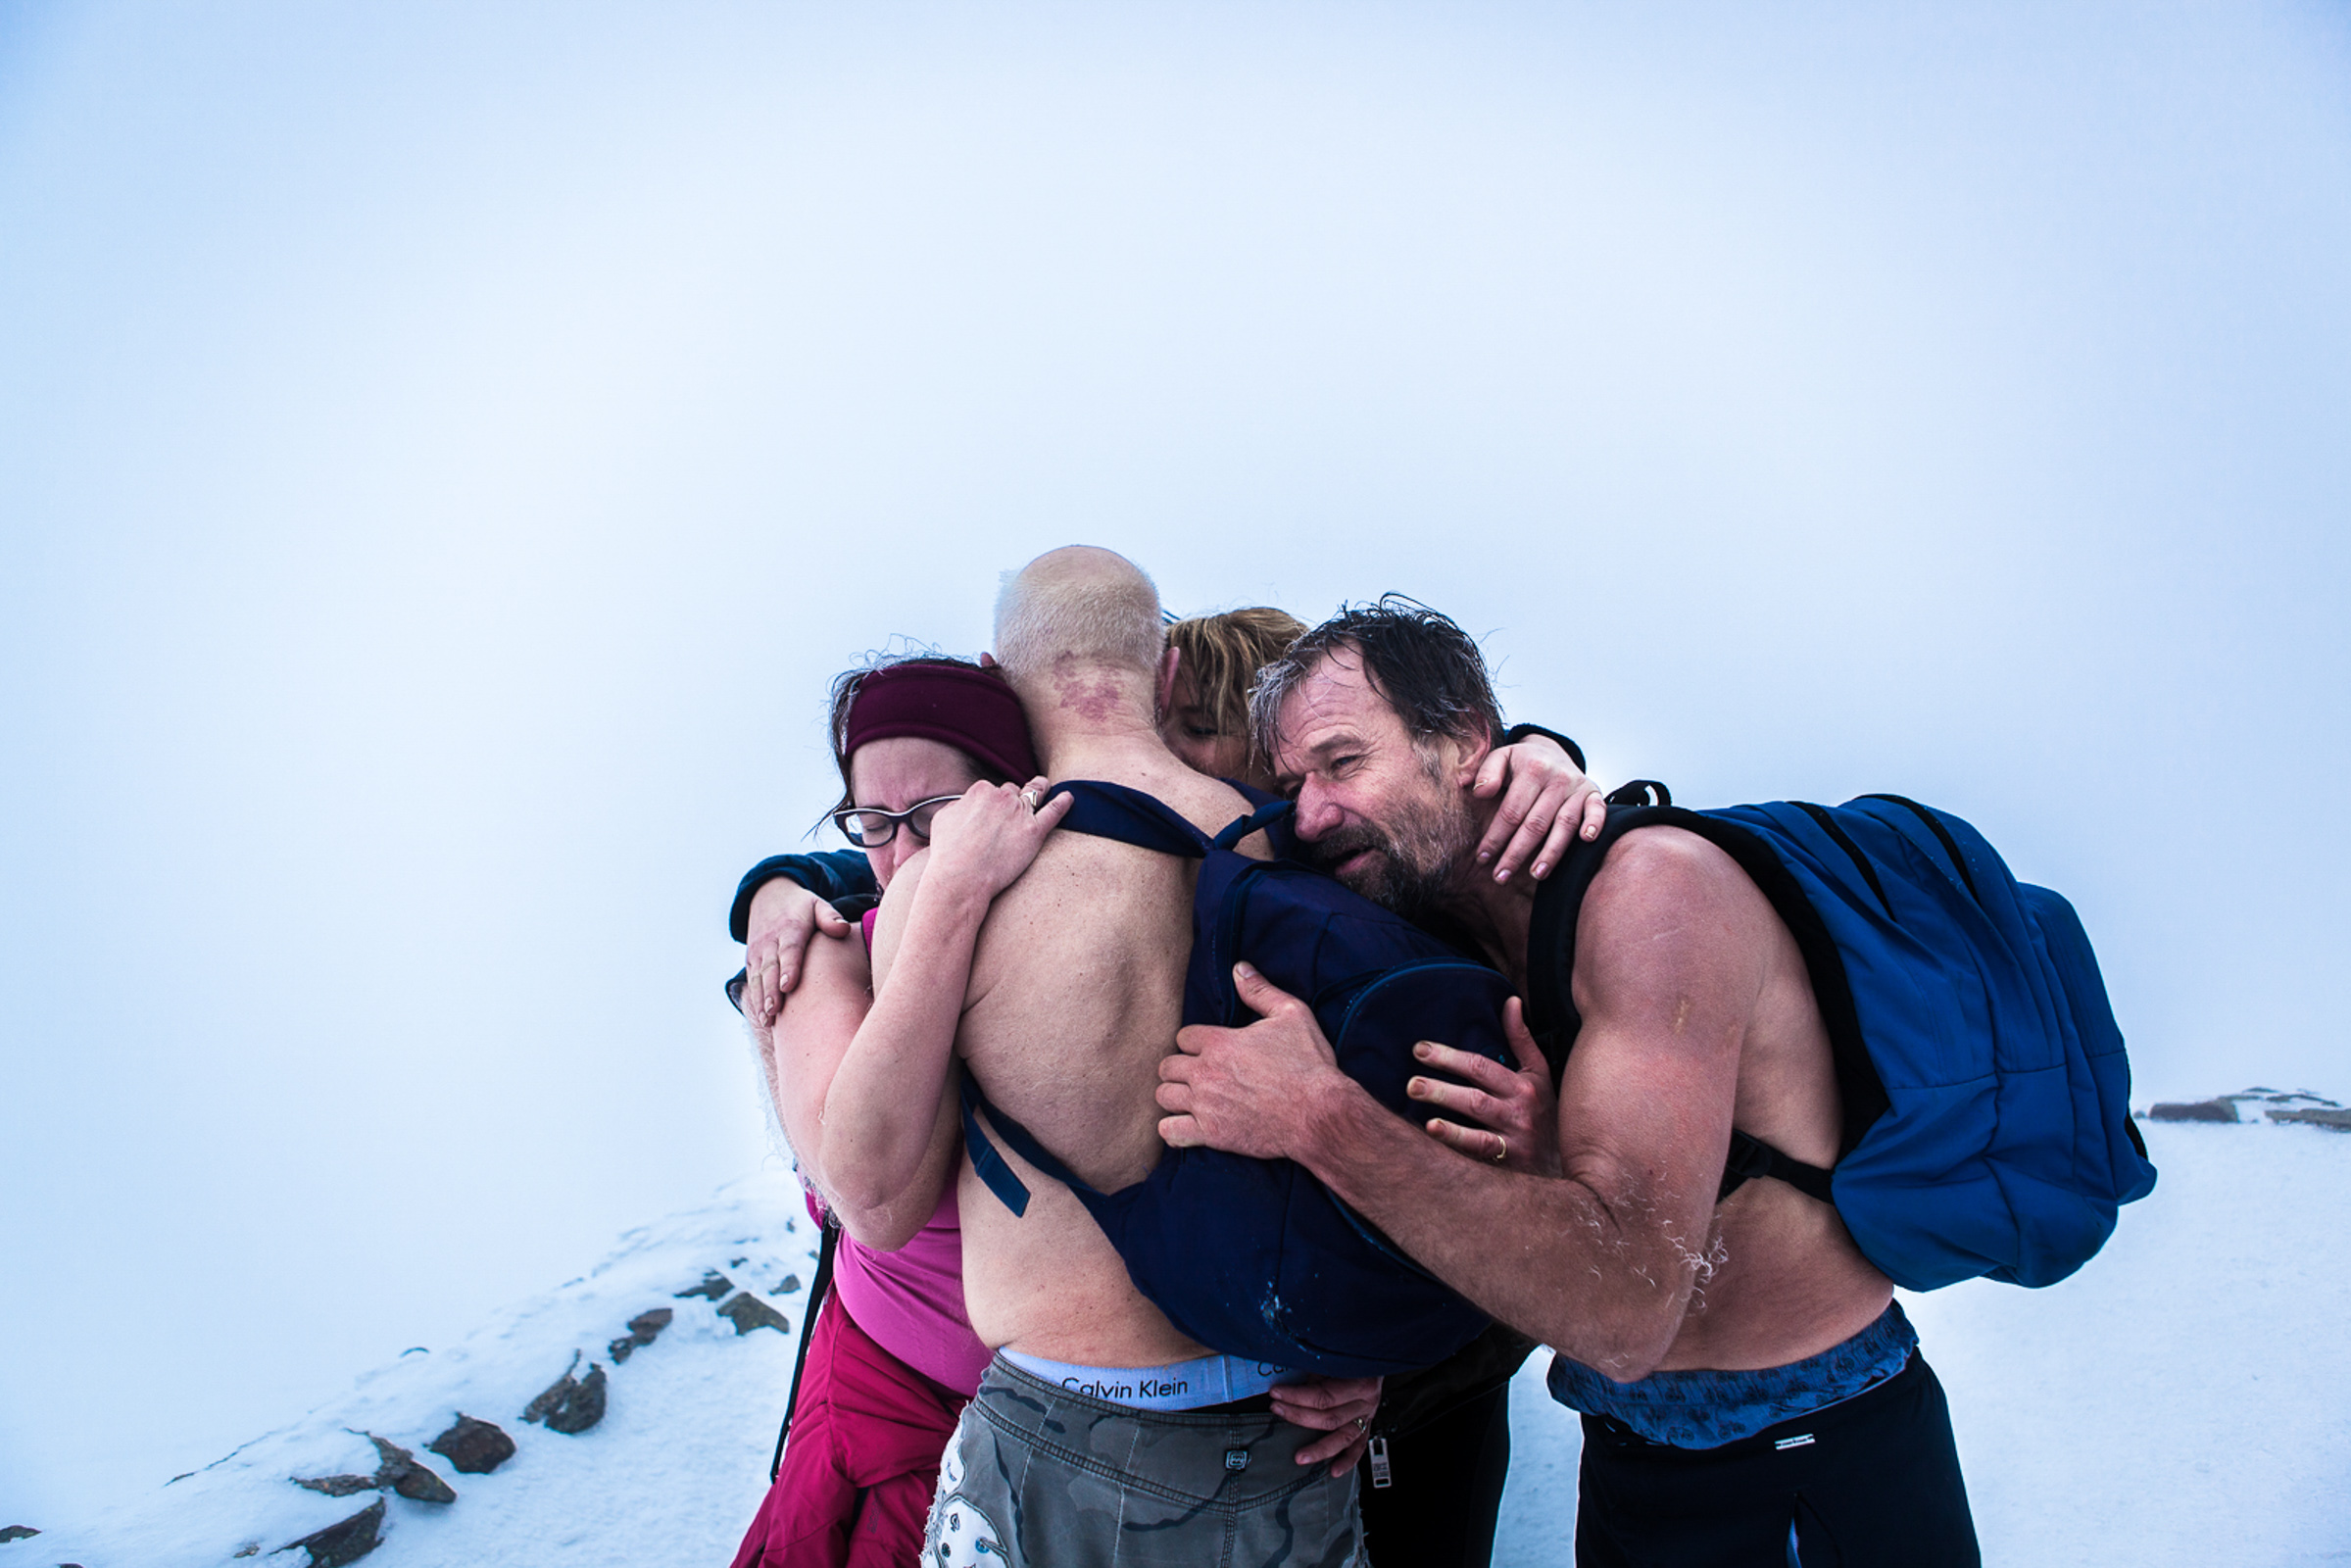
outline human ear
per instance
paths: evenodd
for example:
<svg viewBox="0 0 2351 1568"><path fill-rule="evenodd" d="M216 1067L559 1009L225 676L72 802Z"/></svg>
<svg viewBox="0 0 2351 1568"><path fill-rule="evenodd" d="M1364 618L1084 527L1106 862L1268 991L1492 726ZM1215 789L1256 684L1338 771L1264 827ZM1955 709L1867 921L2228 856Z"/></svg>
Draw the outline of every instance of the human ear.
<svg viewBox="0 0 2351 1568"><path fill-rule="evenodd" d="M1457 789L1468 790L1475 781L1485 761L1493 750L1492 738L1482 738L1472 742L1448 736L1443 738L1441 744L1450 748L1452 757L1449 772Z"/></svg>
<svg viewBox="0 0 2351 1568"><path fill-rule="evenodd" d="M1181 649L1170 645L1162 656L1156 680L1155 697L1155 716L1162 718L1171 711L1175 683L1181 657Z"/></svg>

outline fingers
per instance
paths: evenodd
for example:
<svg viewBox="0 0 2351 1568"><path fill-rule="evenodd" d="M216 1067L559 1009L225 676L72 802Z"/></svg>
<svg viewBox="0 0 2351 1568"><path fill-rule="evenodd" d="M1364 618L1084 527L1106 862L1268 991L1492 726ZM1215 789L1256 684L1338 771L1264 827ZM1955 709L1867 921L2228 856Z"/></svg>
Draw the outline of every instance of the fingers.
<svg viewBox="0 0 2351 1568"><path fill-rule="evenodd" d="M1172 1148L1205 1148L1205 1140L1193 1117L1189 1115L1172 1115L1160 1119L1156 1127L1162 1141Z"/></svg>
<svg viewBox="0 0 2351 1568"><path fill-rule="evenodd" d="M1583 819L1572 803L1554 817L1531 868L1530 875L1540 882L1565 860L1575 846Z"/></svg>
<svg viewBox="0 0 2351 1568"><path fill-rule="evenodd" d="M1502 788L1510 773L1510 748L1498 747L1490 752L1480 767L1473 784L1473 796L1480 799L1490 799Z"/></svg>
<svg viewBox="0 0 2351 1568"><path fill-rule="evenodd" d="M1216 1036L1225 1032L1218 1025L1188 1025L1179 1029L1176 1037L1177 1053L1162 1058L1158 1066L1163 1080L1180 1080L1189 1076L1190 1057L1199 1055L1208 1048Z"/></svg>
<svg viewBox="0 0 2351 1568"><path fill-rule="evenodd" d="M1433 1118L1425 1124L1425 1130L1434 1138L1466 1156L1487 1163L1499 1163L1506 1157L1508 1146L1505 1140L1498 1134L1476 1128L1471 1128L1440 1118Z"/></svg>
<svg viewBox="0 0 2351 1568"><path fill-rule="evenodd" d="M1495 859L1494 881L1505 884L1519 870L1526 869L1549 835L1556 815L1539 800L1523 816Z"/></svg>
<svg viewBox="0 0 2351 1568"><path fill-rule="evenodd" d="M1605 795L1595 786L1592 786L1581 804L1581 837L1588 842L1596 839L1604 824L1608 808Z"/></svg>
<svg viewBox="0 0 2351 1568"><path fill-rule="evenodd" d="M1344 1476L1356 1463L1368 1436L1349 1422L1338 1431L1332 1432L1297 1453L1296 1462L1302 1466L1336 1461L1331 1472L1334 1479Z"/></svg>
<svg viewBox="0 0 2351 1568"><path fill-rule="evenodd" d="M1477 858L1479 865L1493 863L1497 857L1503 857L1507 866L1507 850L1516 840L1530 812L1535 808L1541 794L1540 779L1518 779L1501 801L1478 845Z"/></svg>
<svg viewBox="0 0 2351 1568"><path fill-rule="evenodd" d="M830 903L818 899L814 906L816 927L823 934L831 938L838 939L846 937L852 928L852 923Z"/></svg>
<svg viewBox="0 0 2351 1568"><path fill-rule="evenodd" d="M805 966L806 950L816 922L822 917L813 912L818 908L830 908L820 900L809 900L810 911L808 919L787 921L774 932L776 961L775 984L776 1005L780 1006L781 997L791 991L797 983Z"/></svg>
<svg viewBox="0 0 2351 1568"><path fill-rule="evenodd" d="M1269 1396L1277 1415L1294 1423L1328 1430L1340 1422L1371 1415L1376 1409L1385 1381L1379 1377L1344 1378L1314 1374L1298 1382L1280 1385L1270 1391ZM1294 1410L1330 1414L1330 1419L1301 1420L1290 1412Z"/></svg>
<svg viewBox="0 0 2351 1568"><path fill-rule="evenodd" d="M1423 1077L1416 1076L1407 1082L1407 1096L1456 1117L1490 1126L1502 1124L1508 1109L1493 1096L1477 1089L1453 1085Z"/></svg>
<svg viewBox="0 0 2351 1568"><path fill-rule="evenodd" d="M1510 1068L1479 1054L1465 1052L1436 1043L1423 1041L1414 1046L1415 1058L1434 1069L1467 1079L1476 1086L1497 1096L1511 1095L1517 1088L1517 1077Z"/></svg>
<svg viewBox="0 0 2351 1568"><path fill-rule="evenodd" d="M1523 1002L1518 997L1511 997L1505 1003L1503 1012L1505 1032L1521 1072L1536 1080L1541 1089L1548 1091L1551 1071L1539 1044L1525 1023Z"/></svg>
<svg viewBox="0 0 2351 1568"><path fill-rule="evenodd" d="M1260 1016L1269 1015L1286 1004L1290 1006L1302 1006L1296 999L1267 980L1249 964L1242 961L1234 966L1236 993L1242 1001ZM1184 1031L1180 1031L1178 1039L1181 1046Z"/></svg>
<svg viewBox="0 0 2351 1568"><path fill-rule="evenodd" d="M1041 834L1057 827L1075 806L1077 797L1073 794L1065 793L1044 802L1034 814Z"/></svg>
<svg viewBox="0 0 2351 1568"><path fill-rule="evenodd" d="M1359 1459L1368 1441L1368 1425L1377 1408L1384 1380L1376 1378L1352 1379L1315 1378L1297 1384L1283 1385L1270 1392L1273 1413L1283 1421L1329 1434L1298 1452L1295 1459L1300 1466L1332 1462L1334 1478L1345 1475Z"/></svg>

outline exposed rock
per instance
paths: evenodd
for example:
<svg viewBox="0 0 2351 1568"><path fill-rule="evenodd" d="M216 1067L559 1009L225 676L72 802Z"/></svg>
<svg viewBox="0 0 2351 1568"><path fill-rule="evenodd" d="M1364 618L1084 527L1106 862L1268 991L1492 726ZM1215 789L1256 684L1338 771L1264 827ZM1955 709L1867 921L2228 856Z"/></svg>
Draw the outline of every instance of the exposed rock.
<svg viewBox="0 0 2351 1568"><path fill-rule="evenodd" d="M2194 1102L2159 1102L2149 1108L2146 1118L2156 1121L2236 1123L2239 1119L2235 1103L2228 1097Z"/></svg>
<svg viewBox="0 0 2351 1568"><path fill-rule="evenodd" d="M565 1373L556 1382L531 1400L522 1413L522 1419L527 1423L539 1423L569 1400L580 1387L573 1375L581 1356L576 1349Z"/></svg>
<svg viewBox="0 0 2351 1568"><path fill-rule="evenodd" d="M2321 1126L2339 1131L2351 1131L2351 1111L2337 1108L2305 1108L2301 1109L2272 1109L2267 1112L2269 1121L2280 1123L2299 1123Z"/></svg>
<svg viewBox="0 0 2351 1568"><path fill-rule="evenodd" d="M697 1297L705 1297L713 1301L717 1301L723 1298L734 1288L727 1276L712 1269L707 1270L703 1280L692 1288L676 1293L673 1298L687 1298Z"/></svg>
<svg viewBox="0 0 2351 1568"><path fill-rule="evenodd" d="M514 1440L495 1424L467 1416L460 1412L453 1425L428 1444L429 1450L442 1455L462 1474L490 1474L516 1451Z"/></svg>
<svg viewBox="0 0 2351 1568"><path fill-rule="evenodd" d="M375 1490L382 1484L375 1475L347 1474L318 1478L295 1478L295 1485L331 1496L345 1496Z"/></svg>
<svg viewBox="0 0 2351 1568"><path fill-rule="evenodd" d="M281 1546L279 1552L301 1548L308 1550L310 1568L341 1568L369 1554L380 1544L380 1530L386 1510L386 1503L379 1497L366 1509L344 1520Z"/></svg>
<svg viewBox="0 0 2351 1568"><path fill-rule="evenodd" d="M673 1318L673 1308L655 1308L640 1314L627 1322L628 1334L610 1343L608 1349L615 1364L624 1362L636 1348L652 1345L660 1333Z"/></svg>
<svg viewBox="0 0 2351 1568"><path fill-rule="evenodd" d="M544 1424L549 1430L573 1435L584 1433L599 1424L606 1414L607 1395L607 1378L603 1367L592 1364L588 1376L581 1381L574 1395L563 1406L548 1416Z"/></svg>
<svg viewBox="0 0 2351 1568"><path fill-rule="evenodd" d="M559 1381L531 1401L522 1419L544 1424L548 1430L575 1436L596 1426L606 1414L607 1379L602 1367L592 1363L586 1379L575 1379L569 1369ZM579 1358L575 1350L572 1365L575 1369Z"/></svg>
<svg viewBox="0 0 2351 1568"><path fill-rule="evenodd" d="M797 1274L788 1274L775 1288L773 1294L782 1295L795 1293L802 1289L802 1282Z"/></svg>
<svg viewBox="0 0 2351 1568"><path fill-rule="evenodd" d="M260 1544L257 1540L245 1544L236 1551L231 1554L232 1559L252 1557L260 1553Z"/></svg>
<svg viewBox="0 0 2351 1568"><path fill-rule="evenodd" d="M398 1494L416 1501L447 1504L458 1500L454 1490L432 1470L416 1461L412 1451L369 1434L381 1460L376 1476L378 1486L387 1486Z"/></svg>
<svg viewBox="0 0 2351 1568"><path fill-rule="evenodd" d="M731 1320L735 1325L738 1336L746 1335L759 1328L771 1328L788 1335L791 1331L789 1321L769 1304L747 1291L735 1296L718 1307L718 1314Z"/></svg>
<svg viewBox="0 0 2351 1568"><path fill-rule="evenodd" d="M0 1544L36 1536L41 1533L37 1528L19 1525L0 1527Z"/></svg>
<svg viewBox="0 0 2351 1568"><path fill-rule="evenodd" d="M375 1446L380 1463L372 1476L343 1474L319 1478L295 1478L295 1485L332 1496L345 1496L367 1491L388 1489L414 1500L438 1503L455 1502L457 1494L438 1475L416 1461L412 1451L373 1435L362 1433Z"/></svg>
<svg viewBox="0 0 2351 1568"><path fill-rule="evenodd" d="M2247 1107L2262 1109L2272 1122L2301 1122L2351 1131L2340 1103L2307 1091L2282 1091L2264 1086L2256 1086L2235 1093L2221 1095L2203 1102L2155 1103L2146 1111L2145 1120L2237 1123L2247 1120Z"/></svg>

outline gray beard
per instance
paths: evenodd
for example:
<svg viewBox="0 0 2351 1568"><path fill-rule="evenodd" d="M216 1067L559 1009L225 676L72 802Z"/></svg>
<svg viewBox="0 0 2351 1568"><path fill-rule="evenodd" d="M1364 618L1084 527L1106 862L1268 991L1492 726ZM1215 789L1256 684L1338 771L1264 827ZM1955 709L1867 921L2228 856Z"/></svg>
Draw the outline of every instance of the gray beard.
<svg viewBox="0 0 2351 1568"><path fill-rule="evenodd" d="M1442 907L1459 868L1465 864L1473 847L1469 814L1457 795L1447 795L1442 808L1405 823L1400 834L1393 835L1366 824L1342 827L1312 845L1302 845L1312 864L1337 877L1352 891L1410 920L1422 920ZM1343 876L1334 869L1338 863L1368 848L1379 855L1371 870Z"/></svg>

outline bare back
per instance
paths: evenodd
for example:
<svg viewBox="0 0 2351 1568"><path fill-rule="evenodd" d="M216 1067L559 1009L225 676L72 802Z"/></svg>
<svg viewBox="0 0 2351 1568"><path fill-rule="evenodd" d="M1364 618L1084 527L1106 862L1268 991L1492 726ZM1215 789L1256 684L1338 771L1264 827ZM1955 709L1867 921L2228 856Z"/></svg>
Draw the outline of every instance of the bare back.
<svg viewBox="0 0 2351 1568"><path fill-rule="evenodd" d="M1020 1121L1086 1182L1109 1192L1141 1180L1162 1154L1154 1098L1159 1060L1174 1050L1191 944L1192 895L1199 862L1063 829L1053 834L1026 874L996 901L981 931L956 1050L990 1101ZM1104 1366L1147 1366L1204 1353L1135 1290L1118 1255L1067 1187L1032 1168L998 1141L997 1147L1033 1195L1024 1215L1016 1218L963 1160L959 1180L966 1303L982 1341L1053 1360ZM1153 794L1209 833L1249 809L1239 792L1191 772L1169 756L1165 769L1089 770L1080 759L1069 776L1105 778Z"/></svg>

